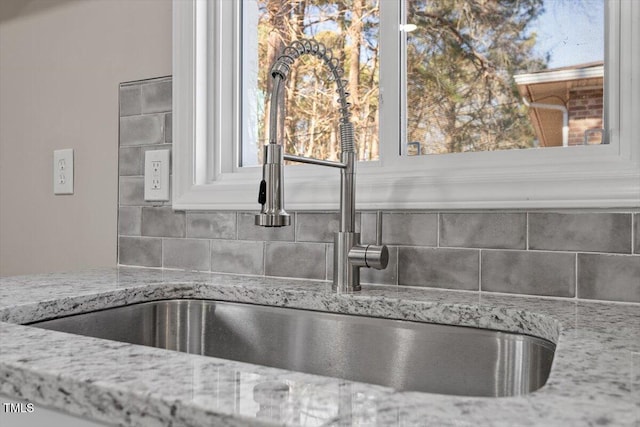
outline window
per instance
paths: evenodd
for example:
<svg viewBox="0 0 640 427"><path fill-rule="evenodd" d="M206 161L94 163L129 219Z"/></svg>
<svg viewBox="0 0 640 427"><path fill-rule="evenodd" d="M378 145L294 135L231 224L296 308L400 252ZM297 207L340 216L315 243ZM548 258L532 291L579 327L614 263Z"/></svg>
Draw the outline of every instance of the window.
<svg viewBox="0 0 640 427"><path fill-rule="evenodd" d="M313 38L327 46L342 63L350 94L352 121L357 131L356 149L360 161L378 160L379 48L379 0L363 0L359 2L312 0L285 2L278 0L244 0L242 9L243 27L243 81L245 101L243 107L244 134L241 143L242 147L241 166L253 166L261 164L262 147L266 142L270 96L270 69L284 47L295 39ZM339 128L336 112L338 108L335 92L335 84L327 79L326 69L319 59L311 56L303 56L293 64L291 73L284 86L286 114L280 114L279 134L288 154L339 161Z"/></svg>
<svg viewBox="0 0 640 427"><path fill-rule="evenodd" d="M604 0L560 1L485 2L418 0L406 0L401 4L404 11L401 54L403 86L402 107L407 121L403 125L403 154L414 155L563 146L605 144L603 124ZM381 120L378 113L380 48L380 4L379 0L355 2L350 0L322 1L244 0L242 10L243 129L240 167L256 166L261 163L261 146L265 144L271 93L269 71L282 48L293 40L312 37L328 46L342 60L351 94L352 118L357 134L356 146L359 161L379 160L379 127ZM339 157L338 128L332 82L328 81L319 60L307 56L294 63L285 88L286 123L281 114L280 132L286 153L333 160Z"/></svg>
<svg viewBox="0 0 640 427"><path fill-rule="evenodd" d="M407 154L434 154L583 145L583 134L588 131L591 144L602 143L603 118L604 0L556 0L550 1L528 0L517 2L490 2L406 0L406 20L414 30L406 33L405 51L406 113L406 134L413 150Z"/></svg>
<svg viewBox="0 0 640 427"><path fill-rule="evenodd" d="M640 6L630 0L606 2L606 66L579 68L568 73L594 79L607 73L603 107L609 131L601 132L602 123L592 124L582 131L580 147L495 151L508 138L489 139L496 131L495 122L510 123L509 119L492 112L456 143L446 144L453 132L428 126L411 99L416 89L401 90L407 79L403 62L404 47L409 54L427 43L419 41L420 32L408 33L407 6L428 15L424 0L362 0L377 10L379 18L372 18L368 25L380 34L376 49L380 86L375 108L379 122L379 148L372 149L370 133L364 132L360 158L372 160L359 164L357 202L358 209L576 207L637 206L640 202L640 140L637 120L640 110L637 98L640 52L631 42L640 36L631 23L640 16ZM260 140L265 91L258 89L260 52L242 47L244 42L256 44L259 33L241 30L245 19L239 1L174 2L174 207L182 209L257 209L256 196L261 169L249 166L259 163L255 142ZM286 168L287 209L336 209L338 204L338 175L334 170L307 165ZM331 157L331 123L315 123L303 116L283 134L292 136L289 149L320 157ZM555 139L539 136L556 125L541 120L536 124L523 104L514 109L529 127L511 123L514 144L547 146L558 145ZM534 104L554 103L536 92L542 80L566 78L567 69L545 73L522 72L510 102L523 97L537 112L545 109ZM490 111L501 108L497 100L470 95L471 103L460 107L455 120L471 122L474 104L486 105ZM341 15L328 2L317 2L316 11L329 18L323 25L304 24L317 34L332 27ZM318 83L311 76L298 81L300 93L315 90ZM309 137L330 141L322 150L310 154ZM254 20L259 21L262 1L251 0ZM431 109L443 107L434 100L425 105ZM363 114L363 121L377 122L375 116ZM313 109L309 96L302 110ZM292 7L305 2L279 2ZM368 58L365 51L360 58L366 65ZM253 123L242 120L253 113ZM415 155L444 152L439 156ZM443 113L430 113L430 119ZM307 63L305 72L313 72Z"/></svg>

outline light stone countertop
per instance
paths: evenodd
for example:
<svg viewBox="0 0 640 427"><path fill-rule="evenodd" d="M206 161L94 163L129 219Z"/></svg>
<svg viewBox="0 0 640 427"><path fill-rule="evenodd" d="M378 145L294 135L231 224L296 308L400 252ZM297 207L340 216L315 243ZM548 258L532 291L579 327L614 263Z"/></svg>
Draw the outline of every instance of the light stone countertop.
<svg viewBox="0 0 640 427"><path fill-rule="evenodd" d="M114 268L79 272L0 278L0 394L25 399L72 414L123 425L224 426L256 425L407 426L640 426L640 305L497 295L482 293L365 285L361 294L341 296L330 293L329 284L321 282L133 268ZM479 327L531 334L558 343L549 380L543 388L526 396L503 398L462 397L412 392L399 392L389 388L225 360L38 329L20 324L54 317L139 302L174 298L199 298L242 302ZM255 401L254 387L273 381L288 383L291 391L284 401L275 389L273 397L278 409L265 410ZM351 405L339 404L346 394L350 396Z"/></svg>

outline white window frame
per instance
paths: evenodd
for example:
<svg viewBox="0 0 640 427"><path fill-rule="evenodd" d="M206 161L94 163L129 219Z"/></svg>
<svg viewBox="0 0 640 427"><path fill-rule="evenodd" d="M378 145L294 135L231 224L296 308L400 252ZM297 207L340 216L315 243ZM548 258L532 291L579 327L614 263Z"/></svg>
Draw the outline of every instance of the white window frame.
<svg viewBox="0 0 640 427"><path fill-rule="evenodd" d="M632 42L640 39L640 1L620 0L607 2L608 21L604 27L615 29L608 32L605 89L609 145L447 154L423 156L399 156L399 143L401 136L401 108L399 47L401 43L400 31L393 31L398 36L381 39L381 79L387 82L381 90L380 115L388 120L380 124L381 160L358 164L356 209L420 209L621 208L640 207L640 44ZM238 168L238 149L241 136L241 73L240 2L236 0L174 0L173 9L173 208L183 210L258 210L257 195L262 168ZM339 201L339 174L332 169L306 165L285 167L287 210L314 210L337 209ZM395 0L381 0L381 34L391 26L397 28L401 15Z"/></svg>

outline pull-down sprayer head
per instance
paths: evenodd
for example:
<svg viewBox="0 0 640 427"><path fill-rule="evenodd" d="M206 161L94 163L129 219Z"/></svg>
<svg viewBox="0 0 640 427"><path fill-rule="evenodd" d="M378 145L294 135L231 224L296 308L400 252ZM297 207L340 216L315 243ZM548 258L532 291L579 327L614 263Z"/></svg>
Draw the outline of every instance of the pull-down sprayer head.
<svg viewBox="0 0 640 427"><path fill-rule="evenodd" d="M278 227L290 225L290 217L284 208L283 153L283 149L282 145L275 143L270 143L265 145L264 149L263 176L260 185L258 202L262 205L261 213L255 216L255 224L260 226L269 227Z"/></svg>
<svg viewBox="0 0 640 427"><path fill-rule="evenodd" d="M255 220L256 225L267 227L278 227L290 225L290 217L284 208L284 169L283 146L277 143L277 121L278 95L282 81L286 78L286 74L281 74L275 71L275 65L272 74L274 81L273 91L271 95L270 128L270 142L264 146L263 159L263 175L260 185L258 201L262 206L260 214L256 215Z"/></svg>

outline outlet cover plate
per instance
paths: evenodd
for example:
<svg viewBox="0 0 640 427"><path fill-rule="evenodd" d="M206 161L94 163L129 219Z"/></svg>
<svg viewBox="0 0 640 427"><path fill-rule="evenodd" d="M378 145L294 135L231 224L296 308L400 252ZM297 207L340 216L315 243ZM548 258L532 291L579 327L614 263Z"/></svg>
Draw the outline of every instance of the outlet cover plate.
<svg viewBox="0 0 640 427"><path fill-rule="evenodd" d="M60 150L55 150L53 154L53 189L55 195L70 195L74 193L74 156L73 149L62 149Z"/></svg>
<svg viewBox="0 0 640 427"><path fill-rule="evenodd" d="M145 152L144 185L144 197L145 201L167 201L169 200L170 150L166 149L164 150L149 150Z"/></svg>

